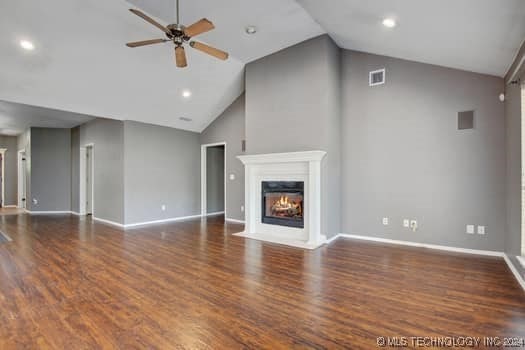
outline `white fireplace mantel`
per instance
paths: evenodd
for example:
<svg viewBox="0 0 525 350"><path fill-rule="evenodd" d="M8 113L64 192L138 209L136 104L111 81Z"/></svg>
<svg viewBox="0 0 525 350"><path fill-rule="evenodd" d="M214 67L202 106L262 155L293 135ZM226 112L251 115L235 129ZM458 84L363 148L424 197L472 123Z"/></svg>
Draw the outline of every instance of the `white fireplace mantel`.
<svg viewBox="0 0 525 350"><path fill-rule="evenodd" d="M326 237L321 234L321 161L327 152L321 151L297 152L264 154L238 156L245 166L245 208L246 220L245 231L237 235L255 239L310 249L314 249L325 243ZM304 228L289 227L262 223L261 192L261 185L263 181L304 181Z"/></svg>

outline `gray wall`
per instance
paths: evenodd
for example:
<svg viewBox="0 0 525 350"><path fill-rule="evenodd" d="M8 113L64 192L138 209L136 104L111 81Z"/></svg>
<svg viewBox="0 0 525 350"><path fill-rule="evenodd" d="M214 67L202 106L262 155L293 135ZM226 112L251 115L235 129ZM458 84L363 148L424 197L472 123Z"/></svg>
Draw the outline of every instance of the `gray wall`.
<svg viewBox="0 0 525 350"><path fill-rule="evenodd" d="M242 154L242 142L245 138L245 95L243 94L235 101L211 124L202 132L200 140L201 144L208 144L220 142L226 142L226 172L227 176L226 189L226 214L229 218L244 221L244 213L241 209L244 204L244 167L240 161L235 157ZM235 176L234 180L229 179L230 174Z"/></svg>
<svg viewBox="0 0 525 350"><path fill-rule="evenodd" d="M505 131L504 106L497 97L505 88L500 78L352 51L343 51L343 98L342 147L343 157L342 184L343 204L342 208L343 232L348 233L476 249L503 250L505 233ZM457 131L457 111L475 110L475 130ZM368 71L387 68L385 86L368 87ZM467 224L485 225L487 235L469 235L465 233ZM403 218L417 219L420 227L416 233L402 227ZM390 226L382 226L382 217L390 217Z"/></svg>
<svg viewBox="0 0 525 350"><path fill-rule="evenodd" d="M72 138L70 142L74 147L84 147L88 144L94 144L94 216L103 219L119 223L124 223L124 152L123 148L124 128L122 121L99 118L84 124L75 129L71 132ZM71 171L72 181L72 211L79 212L79 171ZM72 169L79 169L79 148L72 150Z"/></svg>
<svg viewBox="0 0 525 350"><path fill-rule="evenodd" d="M224 211L224 161L225 157L224 146L207 147L206 158L206 209L206 213L215 213Z"/></svg>
<svg viewBox="0 0 525 350"><path fill-rule="evenodd" d="M340 232L340 210L341 206L340 189L340 117L340 92L340 50L327 35L323 35L248 64L246 68L246 122L247 154L254 154L316 150L323 150L328 153L322 164L322 195L321 204L322 212L321 225L322 233L330 237Z"/></svg>
<svg viewBox="0 0 525 350"><path fill-rule="evenodd" d="M125 205L125 223L130 224L172 218L196 215L200 215L200 135L192 132L140 123L127 121L124 124L124 147L125 159L124 163ZM166 205L166 211L161 210L161 205Z"/></svg>
<svg viewBox="0 0 525 350"><path fill-rule="evenodd" d="M18 172L17 168L18 164L17 157L17 153L18 149L17 144L17 136L6 136L0 135L0 148L4 148L8 150L5 152L4 169L5 173L3 174L4 188L5 191L4 196L4 201L2 204L3 206L10 205L17 205L17 174Z"/></svg>
<svg viewBox="0 0 525 350"><path fill-rule="evenodd" d="M70 211L71 205L71 136L70 129L38 128L31 128L31 174L30 178L31 186L31 197L27 197L30 204L30 210L35 211ZM32 203L33 199L39 200L37 204Z"/></svg>

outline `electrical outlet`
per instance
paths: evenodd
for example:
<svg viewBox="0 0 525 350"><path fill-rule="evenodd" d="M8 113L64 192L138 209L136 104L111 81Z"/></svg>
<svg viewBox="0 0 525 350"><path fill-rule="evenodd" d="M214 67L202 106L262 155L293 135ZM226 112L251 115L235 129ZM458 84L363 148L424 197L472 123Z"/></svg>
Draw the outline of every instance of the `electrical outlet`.
<svg viewBox="0 0 525 350"><path fill-rule="evenodd" d="M244 212L245 208L244 206L241 206L241 212Z"/></svg>
<svg viewBox="0 0 525 350"><path fill-rule="evenodd" d="M407 228L410 227L410 221L408 219L404 219L403 222L403 226Z"/></svg>
<svg viewBox="0 0 525 350"><path fill-rule="evenodd" d="M32 201L32 203L36 205L37 203L38 205L38 200L35 198L33 198Z"/></svg>
<svg viewBox="0 0 525 350"><path fill-rule="evenodd" d="M166 211L166 205L162 205L161 208L162 211Z"/></svg>
<svg viewBox="0 0 525 350"><path fill-rule="evenodd" d="M417 221L415 220L411 220L410 223L410 229L415 232L417 230L418 226Z"/></svg>
<svg viewBox="0 0 525 350"><path fill-rule="evenodd" d="M484 235L485 233L485 226L478 226L477 229L477 233L480 235Z"/></svg>
<svg viewBox="0 0 525 350"><path fill-rule="evenodd" d="M383 225L385 225L385 226L389 224L389 219L386 217L385 216L382 220Z"/></svg>
<svg viewBox="0 0 525 350"><path fill-rule="evenodd" d="M230 173L229 178L231 181L235 180L235 174L231 174Z"/></svg>
<svg viewBox="0 0 525 350"><path fill-rule="evenodd" d="M466 228L466 233L469 234L474 234L475 232L474 233L475 229L475 226L473 225L467 225Z"/></svg>

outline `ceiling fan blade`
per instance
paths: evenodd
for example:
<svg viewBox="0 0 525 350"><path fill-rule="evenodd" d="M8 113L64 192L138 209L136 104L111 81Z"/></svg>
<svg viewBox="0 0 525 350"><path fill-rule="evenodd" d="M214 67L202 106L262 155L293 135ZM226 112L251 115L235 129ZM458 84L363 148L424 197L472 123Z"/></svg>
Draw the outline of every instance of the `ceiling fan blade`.
<svg viewBox="0 0 525 350"><path fill-rule="evenodd" d="M193 37L209 31L214 29L215 28L212 22L205 18L202 19L184 29L184 33L189 37Z"/></svg>
<svg viewBox="0 0 525 350"><path fill-rule="evenodd" d="M142 18L146 21L155 26L167 34L171 35L171 34L170 30L166 27L160 24L153 19L142 12L138 10L132 9L130 9L131 12L138 16Z"/></svg>
<svg viewBox="0 0 525 350"><path fill-rule="evenodd" d="M191 41L190 44L191 47L198 50L213 56L219 59L223 60L227 60L229 56L229 54L228 53L210 46L199 42Z"/></svg>
<svg viewBox="0 0 525 350"><path fill-rule="evenodd" d="M133 48L142 46L154 44L163 43L170 40L164 39L151 39L153 40L149 40L134 42L127 43L126 46Z"/></svg>
<svg viewBox="0 0 525 350"><path fill-rule="evenodd" d="M180 46L177 46L175 49L176 63L177 67L182 68L187 66L187 63L185 51L184 47Z"/></svg>

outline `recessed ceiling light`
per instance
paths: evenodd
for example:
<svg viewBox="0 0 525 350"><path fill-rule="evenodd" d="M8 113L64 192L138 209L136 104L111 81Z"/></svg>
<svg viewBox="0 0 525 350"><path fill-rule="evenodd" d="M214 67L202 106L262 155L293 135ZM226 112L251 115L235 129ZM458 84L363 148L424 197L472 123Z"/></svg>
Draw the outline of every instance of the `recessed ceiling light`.
<svg viewBox="0 0 525 350"><path fill-rule="evenodd" d="M394 28L396 25L396 21L392 18L385 18L382 22L383 25L388 28Z"/></svg>
<svg viewBox="0 0 525 350"><path fill-rule="evenodd" d="M183 90L182 95L184 98L188 98L192 96L192 92L189 90Z"/></svg>
<svg viewBox="0 0 525 350"><path fill-rule="evenodd" d="M193 121L192 120L191 118L183 117L178 118L182 121L189 122Z"/></svg>
<svg viewBox="0 0 525 350"><path fill-rule="evenodd" d="M254 26L247 26L245 29L246 33L252 35L256 33L257 32L257 28Z"/></svg>
<svg viewBox="0 0 525 350"><path fill-rule="evenodd" d="M29 51L34 49L34 44L31 42L27 40L21 40L20 42L20 46L26 50L30 50Z"/></svg>

